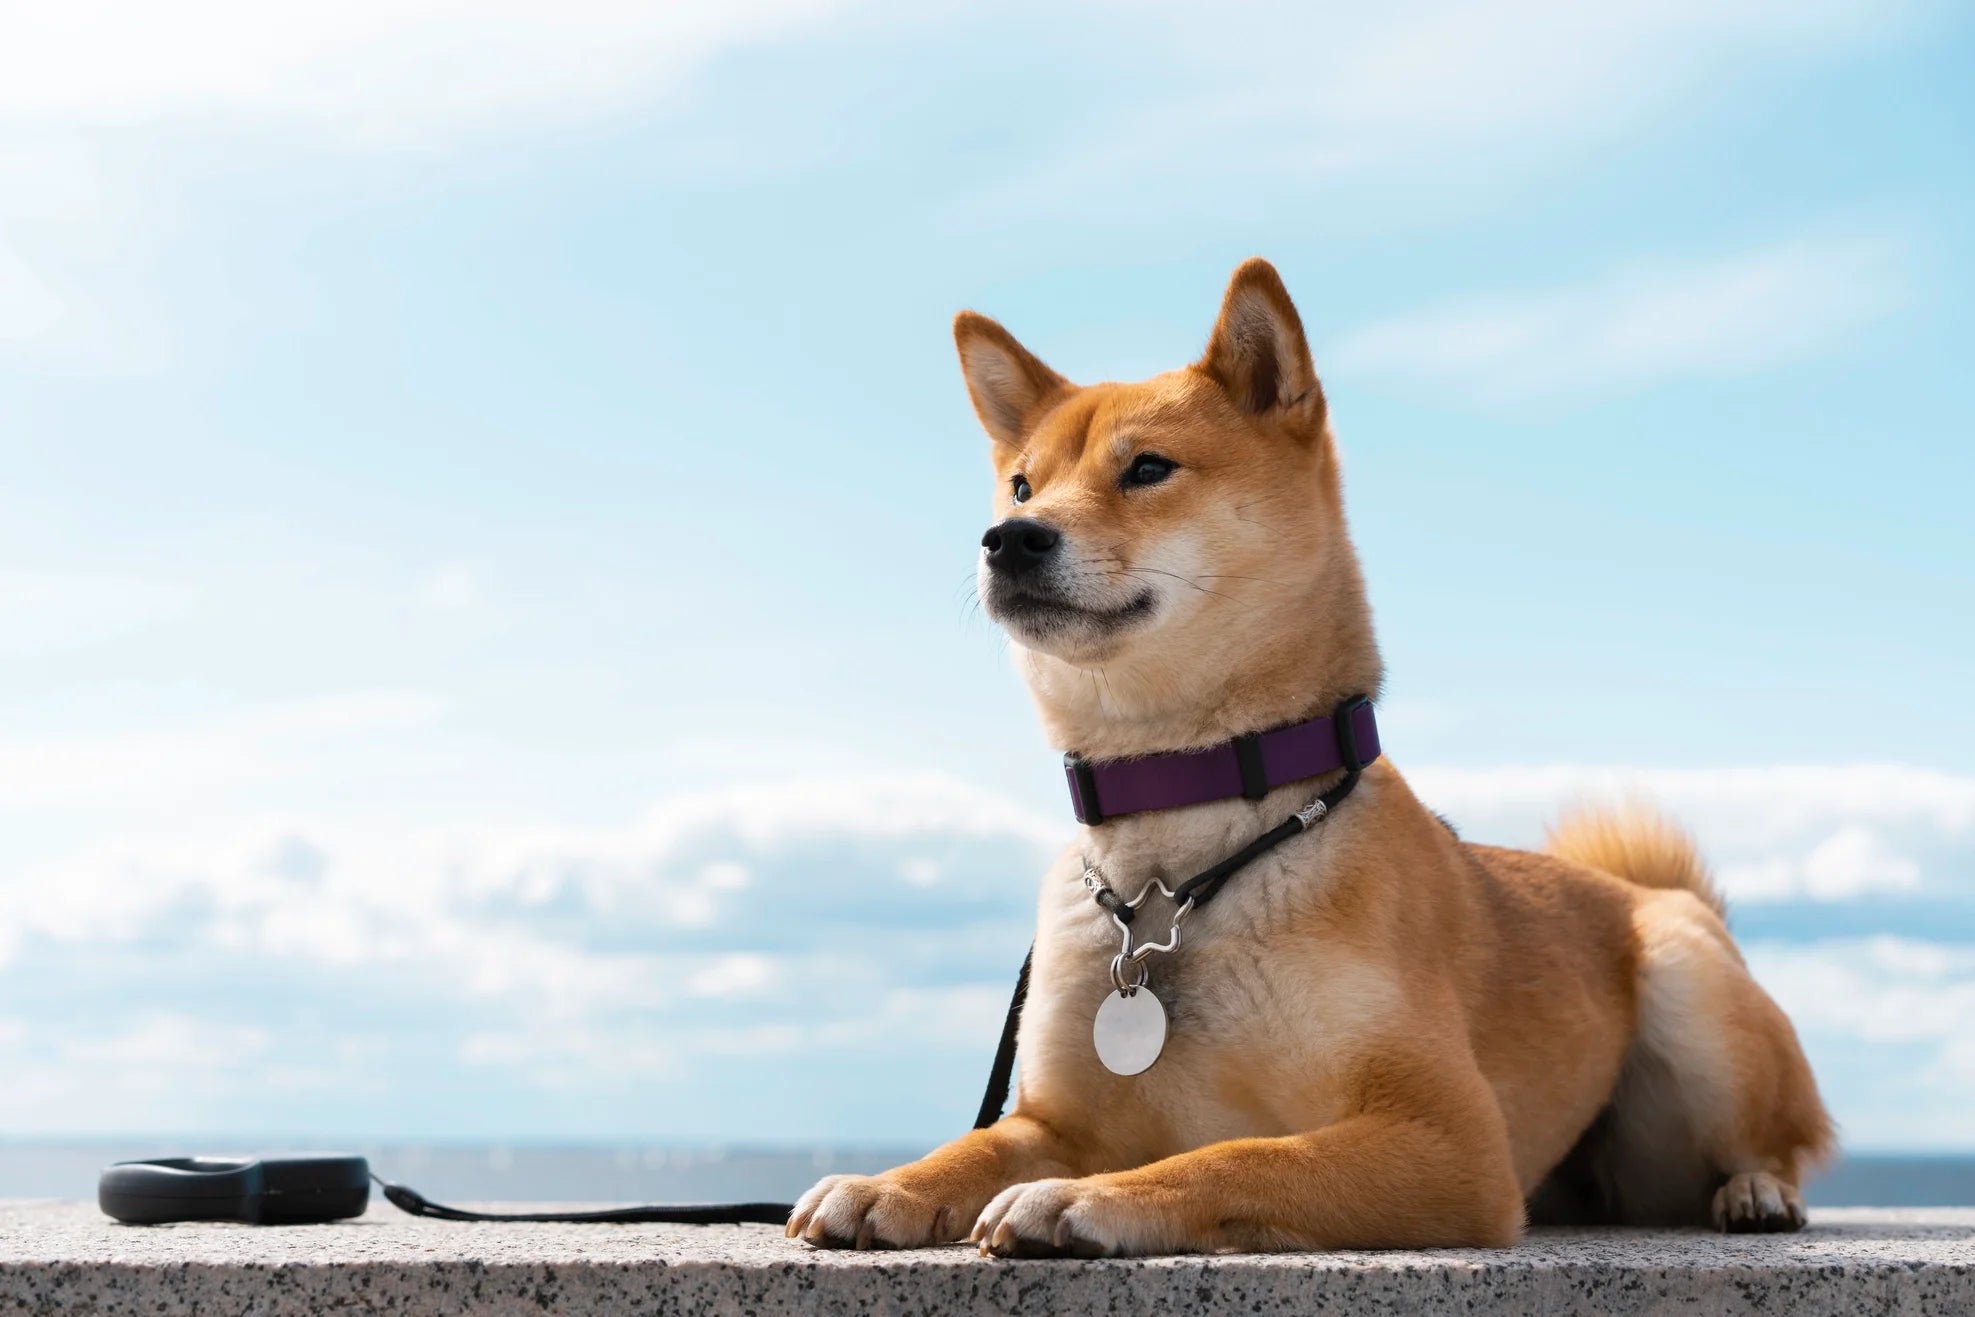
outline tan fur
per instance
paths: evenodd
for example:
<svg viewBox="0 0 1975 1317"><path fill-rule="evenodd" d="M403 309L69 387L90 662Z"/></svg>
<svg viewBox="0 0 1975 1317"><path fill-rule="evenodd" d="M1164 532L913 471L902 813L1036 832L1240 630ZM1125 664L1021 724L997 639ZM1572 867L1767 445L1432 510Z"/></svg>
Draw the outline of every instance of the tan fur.
<svg viewBox="0 0 1975 1317"><path fill-rule="evenodd" d="M1121 1079L1098 1063L1089 1035L1117 935L1079 880L1087 861L1131 891L1153 875L1180 880L1232 852L1331 784L1324 778L1241 799L1116 819L1082 831L1043 879L1016 1103L1006 1118L882 1176L830 1176L798 1202L788 1232L819 1246L908 1246L971 1237L995 1255L1510 1244L1530 1215L1543 1220L1666 1221L1770 1230L1802 1223L1799 1177L1830 1145L1830 1127L1789 1023L1745 971L1698 858L1678 830L1643 816L1584 816L1560 826L1548 855L1461 843L1420 803L1387 757L1327 821L1258 860L1188 922L1182 951L1149 963L1172 1024L1164 1054L1142 1075ZM1360 570L1346 529L1335 444L1300 322L1273 267L1253 260L1237 270L1201 361L1139 384L1071 385L987 318L964 312L954 327L971 398L993 442L996 518L1029 517L1061 532L1050 578L1066 607L1037 613L983 572L984 603L1006 628L1053 743L1099 759L1186 748L1324 713L1349 694L1376 695L1383 675ZM1179 464L1166 481L1128 488L1120 474L1146 452ZM1014 504L1016 474L1033 496Z"/></svg>
<svg viewBox="0 0 1975 1317"><path fill-rule="evenodd" d="M1725 918L1726 906L1689 834L1678 825L1648 809L1636 805L1619 811L1580 809L1566 814L1549 831L1545 847L1551 854L1609 873L1644 887L1690 891Z"/></svg>

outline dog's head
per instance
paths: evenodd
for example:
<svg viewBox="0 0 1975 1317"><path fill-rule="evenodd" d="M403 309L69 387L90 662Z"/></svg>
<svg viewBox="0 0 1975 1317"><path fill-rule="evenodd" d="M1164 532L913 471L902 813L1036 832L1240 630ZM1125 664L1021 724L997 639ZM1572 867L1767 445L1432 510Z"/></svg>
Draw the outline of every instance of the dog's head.
<svg viewBox="0 0 1975 1317"><path fill-rule="evenodd" d="M1273 266L1254 258L1235 271L1204 355L1192 365L1137 383L1076 386L1053 371L993 320L965 311L954 322L960 360L973 405L990 438L996 475L994 520L982 540L978 585L983 605L1022 651L1046 712L1052 685L1069 698L1068 675L1101 672L1111 688L1154 685L1211 698L1234 678L1275 668L1312 628L1357 623L1363 597L1345 529L1327 409L1297 312Z"/></svg>

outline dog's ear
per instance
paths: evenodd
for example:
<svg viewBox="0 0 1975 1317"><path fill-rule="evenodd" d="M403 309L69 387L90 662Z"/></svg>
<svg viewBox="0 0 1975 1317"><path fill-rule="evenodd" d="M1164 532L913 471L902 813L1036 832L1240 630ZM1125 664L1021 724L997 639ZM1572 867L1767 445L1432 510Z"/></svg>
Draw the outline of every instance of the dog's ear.
<svg viewBox="0 0 1975 1317"><path fill-rule="evenodd" d="M955 318L953 331L963 373L972 403L985 430L999 444L1018 445L1029 421L1042 405L1072 386L1027 350L999 322L971 311L961 311Z"/></svg>
<svg viewBox="0 0 1975 1317"><path fill-rule="evenodd" d="M1325 404L1299 316L1277 271L1269 262L1256 256L1242 263L1233 274L1205 354L1195 367L1215 380L1244 412L1258 415L1280 411L1290 420L1322 420Z"/></svg>

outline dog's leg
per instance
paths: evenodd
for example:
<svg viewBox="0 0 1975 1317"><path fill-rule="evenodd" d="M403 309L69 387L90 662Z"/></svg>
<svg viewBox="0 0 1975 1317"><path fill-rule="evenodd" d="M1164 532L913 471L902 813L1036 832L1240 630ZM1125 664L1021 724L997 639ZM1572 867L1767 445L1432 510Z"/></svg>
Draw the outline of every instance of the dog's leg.
<svg viewBox="0 0 1975 1317"><path fill-rule="evenodd" d="M1794 1231L1806 1225L1807 1213L1799 1188L1804 1175L1827 1158L1835 1140L1810 1067L1787 1016L1751 977L1742 971L1732 978L1736 1001L1729 1023L1738 1036L1736 1111L1716 1127L1715 1158L1728 1174L1710 1205L1710 1219L1717 1228L1734 1233Z"/></svg>
<svg viewBox="0 0 1975 1317"><path fill-rule="evenodd" d="M1049 1179L1007 1188L990 1203L972 1232L985 1252L1001 1256L1098 1256L1234 1250L1259 1251L1352 1247L1503 1246L1514 1242L1523 1227L1523 1199L1513 1169L1504 1121L1479 1073L1454 1081L1417 1067L1409 1078L1382 1089L1385 1097L1412 1104L1406 1085L1426 1081L1441 1090L1441 1098L1398 1110L1367 1111L1305 1135L1230 1140L1129 1170L1075 1179Z"/></svg>
<svg viewBox="0 0 1975 1317"><path fill-rule="evenodd" d="M969 1132L918 1161L877 1176L841 1175L826 1177L801 1197L787 1223L786 1234L817 1246L833 1248L912 1247L954 1242L964 1237L986 1203L1008 1185L1045 1176L1071 1174L1077 1170L1064 1137L1048 1123L1017 1111L986 1129Z"/></svg>
<svg viewBox="0 0 1975 1317"><path fill-rule="evenodd" d="M1716 913L1684 893L1664 893L1643 899L1635 916L1643 956L1638 1034L1616 1101L1615 1179L1624 1219L1652 1224L1704 1224L1732 1232L1794 1231L1806 1222L1800 1177L1828 1153L1833 1135L1807 1061L1787 1017L1751 976Z"/></svg>

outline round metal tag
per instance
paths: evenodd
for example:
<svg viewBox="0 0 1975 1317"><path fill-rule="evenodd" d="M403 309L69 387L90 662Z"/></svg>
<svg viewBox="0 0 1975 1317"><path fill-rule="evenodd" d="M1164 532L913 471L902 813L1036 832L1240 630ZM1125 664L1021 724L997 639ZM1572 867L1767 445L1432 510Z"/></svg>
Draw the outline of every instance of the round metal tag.
<svg viewBox="0 0 1975 1317"><path fill-rule="evenodd" d="M1166 1016L1162 1004L1149 988L1141 986L1127 994L1115 990L1107 993L1096 1014L1093 1027L1093 1039L1098 1056L1107 1069L1120 1076L1136 1075L1150 1067L1161 1054L1167 1030Z"/></svg>

